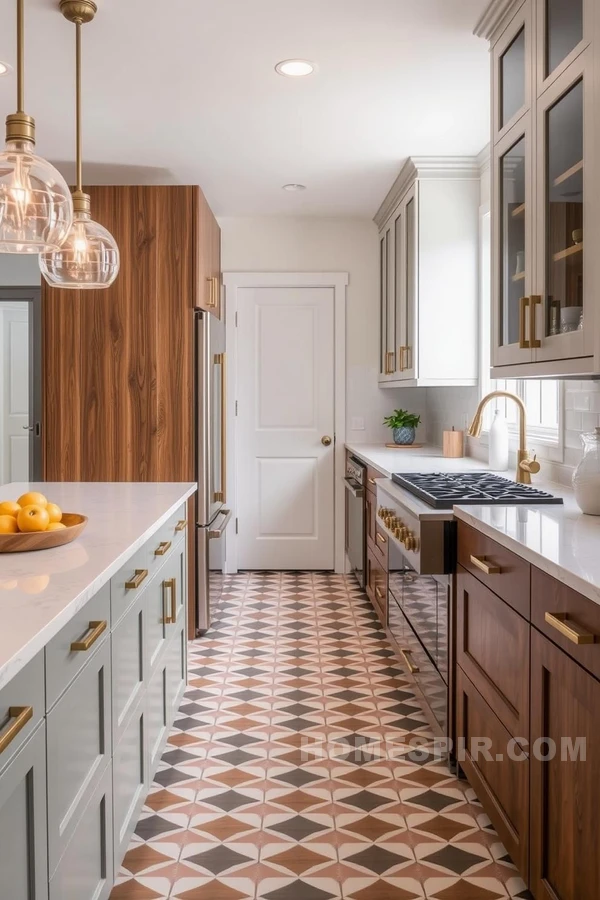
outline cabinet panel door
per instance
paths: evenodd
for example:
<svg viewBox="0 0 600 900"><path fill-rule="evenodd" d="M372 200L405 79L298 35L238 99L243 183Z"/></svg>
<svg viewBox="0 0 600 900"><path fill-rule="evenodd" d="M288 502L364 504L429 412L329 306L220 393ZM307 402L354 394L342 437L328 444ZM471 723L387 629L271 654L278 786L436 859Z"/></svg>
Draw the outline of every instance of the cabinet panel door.
<svg viewBox="0 0 600 900"><path fill-rule="evenodd" d="M529 624L508 605L460 567L457 582L457 661L513 737L529 740Z"/></svg>
<svg viewBox="0 0 600 900"><path fill-rule="evenodd" d="M186 653L186 633L182 622L172 639L169 649L167 695L168 707L167 711L169 728L176 717L186 685L187 658Z"/></svg>
<svg viewBox="0 0 600 900"><path fill-rule="evenodd" d="M367 549L367 568L366 591L372 603L382 622L385 624L387 620L387 573L382 566L377 555L372 547L368 544Z"/></svg>
<svg viewBox="0 0 600 900"><path fill-rule="evenodd" d="M595 0L540 0L537 4L537 18L536 29L537 47L536 60L537 94L538 98L553 83L554 79L560 76L590 42L594 23L594 8Z"/></svg>
<svg viewBox="0 0 600 900"><path fill-rule="evenodd" d="M393 379L396 366L395 353L395 315L393 281L394 250L393 243L393 228L390 223L383 231L380 236L379 282L380 296L379 300L380 308L380 347L379 380L384 382Z"/></svg>
<svg viewBox="0 0 600 900"><path fill-rule="evenodd" d="M151 781L159 763L163 747L167 737L170 724L168 720L169 713L168 708L168 660L163 659L152 676L148 686L146 697L147 711L147 738L149 783Z"/></svg>
<svg viewBox="0 0 600 900"><path fill-rule="evenodd" d="M527 884L528 878L529 816L529 760L520 746L512 741L512 737L458 665L456 681L457 703L457 759L516 866Z"/></svg>
<svg viewBox="0 0 600 900"><path fill-rule="evenodd" d="M148 676L154 673L167 644L167 635L170 601L168 583L169 578L167 565L165 565L145 591L146 603L145 617L146 621L146 672Z"/></svg>
<svg viewBox="0 0 600 900"><path fill-rule="evenodd" d="M105 642L89 661L49 714L47 719L48 771L49 871L53 873L73 834L79 826L79 819L111 756L111 689L110 642Z"/></svg>
<svg viewBox="0 0 600 900"><path fill-rule="evenodd" d="M113 810L114 832L114 858L115 870L119 867L127 849L131 835L135 829L145 796L145 791L148 786L146 718L147 714L145 698L142 697L114 751L113 762Z"/></svg>
<svg viewBox="0 0 600 900"><path fill-rule="evenodd" d="M531 698L531 888L537 900L581 900L597 896L600 879L600 856L598 852L598 786L600 782L600 731L598 723L600 704L600 683L545 637L532 628L531 656L532 668ZM545 738L554 742L557 753L545 761L535 752L536 742ZM583 742L584 754L568 755L568 745L575 747L576 740ZM549 755L549 745L543 742L541 749L543 754Z"/></svg>
<svg viewBox="0 0 600 900"><path fill-rule="evenodd" d="M105 767L101 780L92 794L80 820L77 829L68 845L56 871L51 878L49 896L50 900L107 900L111 892L114 879L112 819L112 768L110 764Z"/></svg>
<svg viewBox="0 0 600 900"><path fill-rule="evenodd" d="M35 734L20 751L0 777L0 862L1 884L0 893L11 900L45 900L48 896L46 796L46 754L45 725L41 725Z"/></svg>
<svg viewBox="0 0 600 900"><path fill-rule="evenodd" d="M195 197L197 204L195 241L196 239L196 270L195 303L196 308L204 309L220 317L221 313L220 280L220 228L200 188L196 188L197 193Z"/></svg>
<svg viewBox="0 0 600 900"><path fill-rule="evenodd" d="M594 129L586 124L594 120L592 56L588 49L552 85L538 102L537 125L537 200L539 224L537 235L537 283L542 294L536 307L536 334L541 344L535 351L536 360L574 359L592 355L594 351L594 315L596 303L593 291L595 262L593 249L598 231L596 204L587 202L595 174Z"/></svg>
<svg viewBox="0 0 600 900"><path fill-rule="evenodd" d="M132 712L144 692L146 663L145 652L145 620L147 592L142 592L114 630L112 636L112 707L113 747L119 742Z"/></svg>
<svg viewBox="0 0 600 900"><path fill-rule="evenodd" d="M492 290L493 294L492 315L492 365L511 365L530 362L534 359L531 344L532 308L531 298L534 282L533 177L532 173L533 151L532 116L528 111L504 136L494 148L492 162Z"/></svg>
<svg viewBox="0 0 600 900"><path fill-rule="evenodd" d="M397 376L400 380L410 380L416 378L417 355L418 351L417 338L418 254L418 233L417 196L418 186L414 185L404 198L402 205L402 224L400 235L396 236L397 249L396 266L400 263L400 270L395 272L396 290L401 302L397 306L400 322L396 324L397 340L397 358L396 362Z"/></svg>

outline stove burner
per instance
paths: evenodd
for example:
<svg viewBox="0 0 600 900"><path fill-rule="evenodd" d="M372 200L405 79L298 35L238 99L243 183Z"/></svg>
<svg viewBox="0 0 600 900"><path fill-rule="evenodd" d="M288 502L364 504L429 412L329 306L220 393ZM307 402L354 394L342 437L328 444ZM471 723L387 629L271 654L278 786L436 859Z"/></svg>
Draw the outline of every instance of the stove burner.
<svg viewBox="0 0 600 900"><path fill-rule="evenodd" d="M473 472L471 473L392 474L392 480L397 484L436 509L450 509L455 505L479 504L483 505L562 504L562 499L528 485L518 484L503 477L485 472Z"/></svg>

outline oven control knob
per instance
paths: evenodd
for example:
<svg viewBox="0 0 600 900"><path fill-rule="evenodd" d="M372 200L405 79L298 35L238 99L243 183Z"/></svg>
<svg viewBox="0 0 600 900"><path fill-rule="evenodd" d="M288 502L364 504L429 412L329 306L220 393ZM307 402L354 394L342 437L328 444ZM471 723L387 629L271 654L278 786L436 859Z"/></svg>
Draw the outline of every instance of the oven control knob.
<svg viewBox="0 0 600 900"><path fill-rule="evenodd" d="M407 550L412 550L414 547L414 536L412 532L408 531L403 540L404 545Z"/></svg>

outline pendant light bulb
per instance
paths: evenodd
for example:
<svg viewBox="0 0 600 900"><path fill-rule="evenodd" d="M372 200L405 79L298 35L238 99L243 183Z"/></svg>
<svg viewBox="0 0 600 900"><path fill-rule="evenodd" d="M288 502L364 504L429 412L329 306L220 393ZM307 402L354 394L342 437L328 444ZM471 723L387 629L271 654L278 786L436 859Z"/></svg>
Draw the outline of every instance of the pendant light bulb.
<svg viewBox="0 0 600 900"><path fill-rule="evenodd" d="M94 19L97 9L93 0L61 0L60 7L65 17L76 26L76 106L77 158L77 186L73 194L74 215L72 224L64 241L60 247L40 255L40 266L43 276L50 286L73 290L90 289L102 289L110 287L118 275L120 264L120 256L118 246L114 238L106 228L92 219L90 197L82 190L81 107L81 25Z"/></svg>
<svg viewBox="0 0 600 900"><path fill-rule="evenodd" d="M57 249L65 238L73 221L73 207L71 195L65 180L55 167L34 153L35 139L35 121L24 112L24 23L23 0L17 0L17 112L6 118L6 149L0 155L0 252L25 254Z"/></svg>

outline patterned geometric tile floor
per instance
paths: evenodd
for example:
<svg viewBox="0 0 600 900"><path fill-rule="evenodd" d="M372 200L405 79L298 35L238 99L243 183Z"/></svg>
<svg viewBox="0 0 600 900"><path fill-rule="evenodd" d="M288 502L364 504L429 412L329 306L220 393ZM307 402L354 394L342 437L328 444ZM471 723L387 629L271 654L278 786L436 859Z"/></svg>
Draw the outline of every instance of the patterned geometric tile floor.
<svg viewBox="0 0 600 900"><path fill-rule="evenodd" d="M190 646L189 686L110 900L378 900L489 900L530 897L467 782L456 779L432 752L434 739L406 675L368 601L351 577L308 573L265 573L230 576L210 634ZM412 745L424 744L416 759Z"/></svg>

